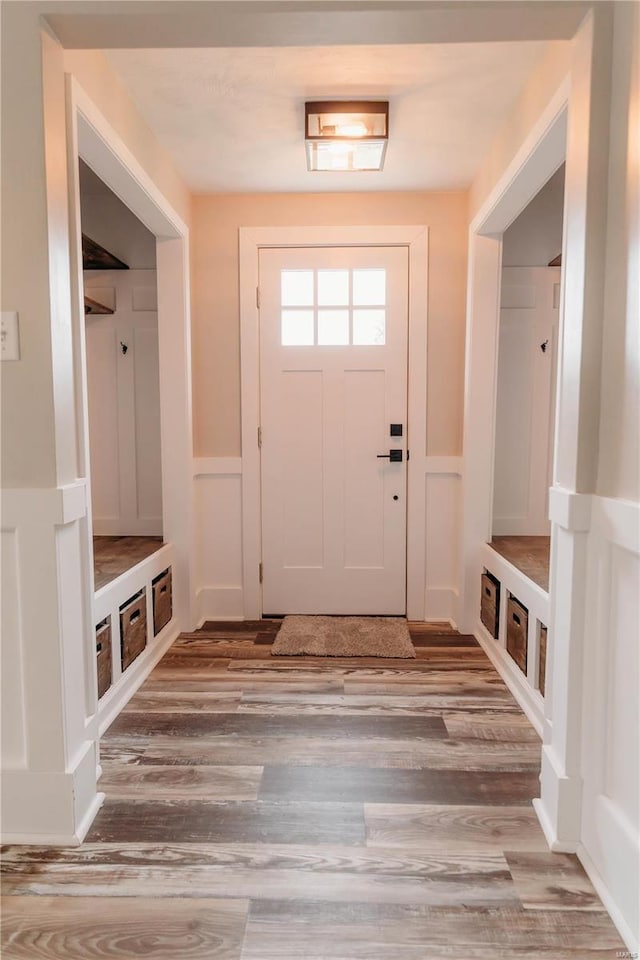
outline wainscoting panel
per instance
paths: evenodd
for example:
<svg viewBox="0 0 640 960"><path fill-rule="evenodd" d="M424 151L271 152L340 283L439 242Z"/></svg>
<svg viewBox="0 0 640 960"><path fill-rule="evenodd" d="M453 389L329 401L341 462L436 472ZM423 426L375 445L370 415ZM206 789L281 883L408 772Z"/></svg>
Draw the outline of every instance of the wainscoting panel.
<svg viewBox="0 0 640 960"><path fill-rule="evenodd" d="M199 623L209 619L242 619L244 614L242 579L242 516L241 485L242 467L240 458L199 458L194 461L194 495L195 513L197 606Z"/></svg>
<svg viewBox="0 0 640 960"><path fill-rule="evenodd" d="M456 623L458 598L457 573L459 553L459 528L461 504L461 462L456 458L427 457L425 461L425 552L426 556L425 571L425 620L445 620Z"/></svg>
<svg viewBox="0 0 640 960"><path fill-rule="evenodd" d="M589 554L589 572L587 598L583 727L583 765L582 842L585 864L619 927L628 937L640 928L640 883L640 717L638 693L640 686L639 646L640 628L640 504L593 496Z"/></svg>
<svg viewBox="0 0 640 960"><path fill-rule="evenodd" d="M87 638L90 634L82 593L83 567L82 538L86 514L86 488L83 480L62 487L6 489L2 491L2 698L3 740L2 763L2 834L6 843L73 843L81 841L102 799L96 791L97 748L94 725L87 715Z"/></svg>
<svg viewBox="0 0 640 960"><path fill-rule="evenodd" d="M1 673L2 687L2 761L9 767L21 767L25 760L25 736L22 637L20 610L18 561L18 533L16 529L3 529L1 533L2 605L1 613L2 647L2 669Z"/></svg>
<svg viewBox="0 0 640 960"><path fill-rule="evenodd" d="M242 465L240 457L196 458L193 465L196 541L197 608L199 622L209 619L242 619L244 615L242 554L242 502L241 493ZM420 592L424 589L424 619L456 622L458 599L457 573L458 563L461 484L461 457L424 457L424 489L419 494L425 504L425 523L424 546L426 565L424 583L421 576ZM409 568L408 579L413 576Z"/></svg>

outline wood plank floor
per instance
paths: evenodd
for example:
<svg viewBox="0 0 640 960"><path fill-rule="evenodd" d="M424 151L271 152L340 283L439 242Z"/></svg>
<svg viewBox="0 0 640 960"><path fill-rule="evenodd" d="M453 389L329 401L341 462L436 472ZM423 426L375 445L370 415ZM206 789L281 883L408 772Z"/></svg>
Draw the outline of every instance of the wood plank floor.
<svg viewBox="0 0 640 960"><path fill-rule="evenodd" d="M278 622L237 623L211 623L177 641L105 736L101 751L106 800L83 846L72 848L5 847L3 853L3 960L133 960L439 960L586 960L614 955L625 947L575 856L550 854L530 802L539 792L540 742L474 638L412 624L416 661L274 658L269 653Z"/></svg>

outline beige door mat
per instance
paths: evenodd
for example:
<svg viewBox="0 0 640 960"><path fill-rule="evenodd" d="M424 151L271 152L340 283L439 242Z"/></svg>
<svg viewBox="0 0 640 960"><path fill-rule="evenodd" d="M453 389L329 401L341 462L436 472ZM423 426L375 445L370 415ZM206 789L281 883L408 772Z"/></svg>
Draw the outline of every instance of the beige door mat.
<svg viewBox="0 0 640 960"><path fill-rule="evenodd" d="M406 619L394 617L347 617L286 615L270 652L275 656L298 656L303 655L337 657L415 658L416 654L412 644Z"/></svg>

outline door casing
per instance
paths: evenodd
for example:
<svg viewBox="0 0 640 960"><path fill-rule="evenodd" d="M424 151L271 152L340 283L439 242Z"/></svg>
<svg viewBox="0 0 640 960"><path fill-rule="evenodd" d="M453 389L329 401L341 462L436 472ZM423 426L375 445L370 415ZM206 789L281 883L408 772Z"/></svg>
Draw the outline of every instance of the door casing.
<svg viewBox="0 0 640 960"><path fill-rule="evenodd" d="M425 620L425 488L427 368L428 262L428 228L423 225L402 226L314 227L246 227L239 230L241 347L242 494L243 611L245 619L258 619L263 615L260 581L261 541L261 489L258 435L260 407L259 311L258 307L259 253L261 248L277 247L402 246L408 248L409 270L408 326L408 419L407 446L411 453L407 468L407 618L414 620Z"/></svg>

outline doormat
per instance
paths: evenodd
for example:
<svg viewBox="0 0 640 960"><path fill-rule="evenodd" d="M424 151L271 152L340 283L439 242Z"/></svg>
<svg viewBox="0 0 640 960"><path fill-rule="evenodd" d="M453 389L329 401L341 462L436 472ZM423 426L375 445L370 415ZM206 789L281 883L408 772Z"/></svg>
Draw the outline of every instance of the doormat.
<svg viewBox="0 0 640 960"><path fill-rule="evenodd" d="M304 655L328 657L348 657L415 658L416 654L412 644L406 618L370 617L295 616L285 617L271 650L272 656L299 656Z"/></svg>

